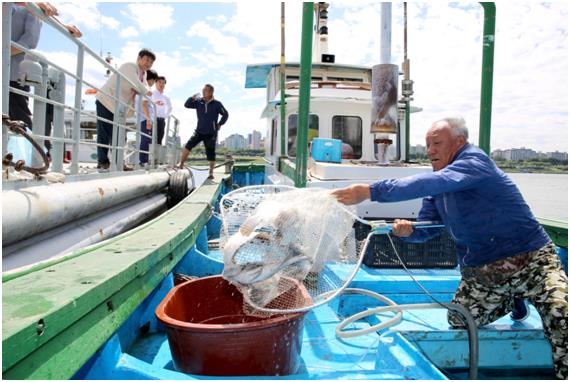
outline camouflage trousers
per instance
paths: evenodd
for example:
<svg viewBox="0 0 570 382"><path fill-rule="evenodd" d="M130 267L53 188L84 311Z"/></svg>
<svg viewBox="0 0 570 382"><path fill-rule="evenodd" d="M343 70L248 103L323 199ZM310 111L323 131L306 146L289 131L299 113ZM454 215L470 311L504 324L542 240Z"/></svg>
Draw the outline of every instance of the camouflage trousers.
<svg viewBox="0 0 570 382"><path fill-rule="evenodd" d="M478 326L482 326L494 321L510 312L513 307L513 297L526 298L532 303L539 313L542 319L545 334L551 345L554 367L557 379L568 379L568 278L562 267L554 245L550 243L539 250L521 254L504 259L479 267L463 267L461 271L462 277L452 302L463 305L470 311ZM448 313L448 320L451 325L457 327L464 327L463 322L456 315Z"/></svg>

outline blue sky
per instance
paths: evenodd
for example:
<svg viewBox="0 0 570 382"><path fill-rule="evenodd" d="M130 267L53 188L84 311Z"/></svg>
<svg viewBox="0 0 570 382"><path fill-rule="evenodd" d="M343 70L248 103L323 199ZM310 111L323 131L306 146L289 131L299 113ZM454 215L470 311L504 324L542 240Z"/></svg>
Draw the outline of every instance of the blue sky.
<svg viewBox="0 0 570 382"><path fill-rule="evenodd" d="M230 111L230 119L221 132L222 138L234 133L246 135L256 128L265 135L266 123L260 116L265 100L265 89L245 89L245 66L250 63L278 62L280 47L280 1L244 1L236 3L199 3L195 2L159 3L103 3L79 1L71 3L56 3L62 21L78 25L84 34L82 40L97 53L111 52L117 64L135 60L139 48L148 47L158 55L154 68L168 79L166 93L172 97L175 115L181 119L183 141L189 137L195 126L195 111L182 107L186 98L201 90L204 83L212 83L216 87L215 95ZM541 151L568 151L568 6L565 1L547 3L499 1L497 9L492 149L527 146ZM410 2L408 8L408 50L415 93L414 104L425 110L412 115L412 144L423 144L425 131L434 120L451 115L465 116L474 144L478 138L482 24L483 12L478 3ZM380 2L334 1L329 8L329 48L338 63L370 66L379 63L380 19ZM298 61L300 53L301 2L286 2L286 60ZM38 49L68 68L73 68L75 47L70 43L62 44L48 25L44 27ZM403 57L402 3L393 3L392 63L401 64ZM89 79L98 84L104 83L103 69L87 59L86 66Z"/></svg>

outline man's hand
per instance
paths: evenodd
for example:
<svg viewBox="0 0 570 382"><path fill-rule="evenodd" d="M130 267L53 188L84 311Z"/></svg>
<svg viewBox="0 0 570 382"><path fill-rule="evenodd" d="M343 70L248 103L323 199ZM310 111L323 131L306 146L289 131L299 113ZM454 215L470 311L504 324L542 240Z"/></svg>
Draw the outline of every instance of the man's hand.
<svg viewBox="0 0 570 382"><path fill-rule="evenodd" d="M357 204L365 200L370 199L370 186L367 184L357 184L333 191L332 195L341 203L349 205Z"/></svg>
<svg viewBox="0 0 570 382"><path fill-rule="evenodd" d="M148 119L146 121L146 126L147 132L151 132L152 130L152 120Z"/></svg>
<svg viewBox="0 0 570 382"><path fill-rule="evenodd" d="M407 220L396 219L393 224L392 227L392 232L395 236L402 237L406 237L410 236L413 232L414 228L413 230L412 222Z"/></svg>
<svg viewBox="0 0 570 382"><path fill-rule="evenodd" d="M43 11L46 16L54 16L59 14L57 8L51 4L46 2L39 2L35 4Z"/></svg>
<svg viewBox="0 0 570 382"><path fill-rule="evenodd" d="M82 37L82 33L81 32L76 26L69 24L64 26L66 27L66 28L72 36L78 38Z"/></svg>

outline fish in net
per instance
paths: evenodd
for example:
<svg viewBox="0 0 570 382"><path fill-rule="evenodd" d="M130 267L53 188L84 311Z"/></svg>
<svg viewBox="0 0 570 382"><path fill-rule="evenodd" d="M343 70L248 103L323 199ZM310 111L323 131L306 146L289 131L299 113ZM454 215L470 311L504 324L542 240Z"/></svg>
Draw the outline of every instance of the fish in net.
<svg viewBox="0 0 570 382"><path fill-rule="evenodd" d="M236 286L244 296L244 309L248 314L264 316L278 314L301 312L325 303L337 295L350 281L360 266L362 242L356 240L354 228L356 215L352 210L338 202L330 190L314 188L301 189L285 186L266 186L245 187L228 193L219 201L223 224L220 241L224 256L224 266L223 277Z"/></svg>

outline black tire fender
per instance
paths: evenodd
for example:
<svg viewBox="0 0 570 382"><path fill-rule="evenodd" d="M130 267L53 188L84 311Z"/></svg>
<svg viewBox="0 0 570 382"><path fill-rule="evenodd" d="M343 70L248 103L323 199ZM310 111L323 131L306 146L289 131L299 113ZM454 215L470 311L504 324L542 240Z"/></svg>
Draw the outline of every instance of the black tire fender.
<svg viewBox="0 0 570 382"><path fill-rule="evenodd" d="M185 198L194 188L194 179L191 171L189 176L187 171L177 171L171 175L170 175L168 188L167 193L167 204L168 208L171 208L177 204ZM191 185L189 187L189 177Z"/></svg>

